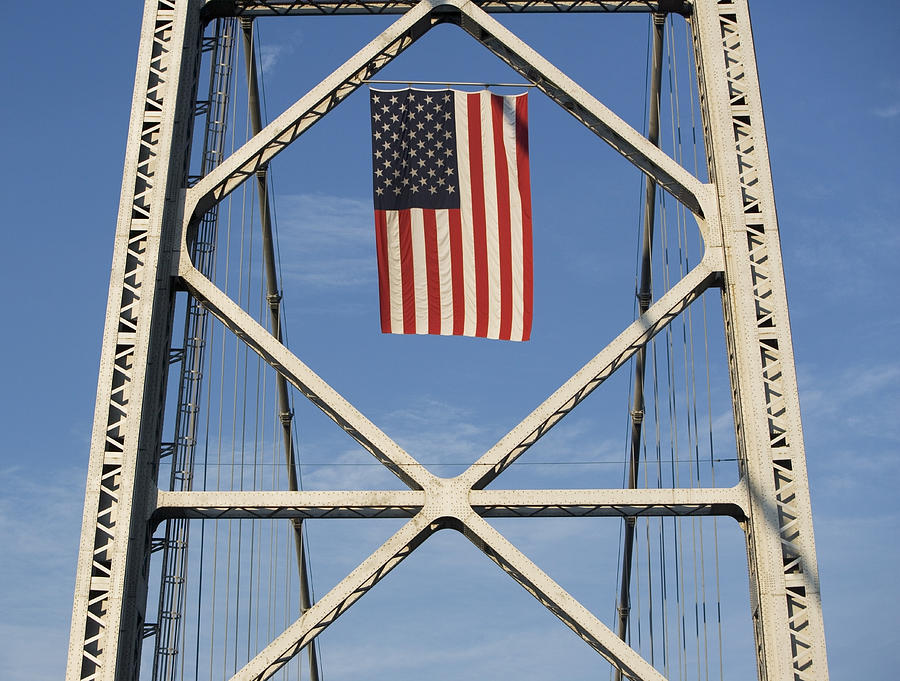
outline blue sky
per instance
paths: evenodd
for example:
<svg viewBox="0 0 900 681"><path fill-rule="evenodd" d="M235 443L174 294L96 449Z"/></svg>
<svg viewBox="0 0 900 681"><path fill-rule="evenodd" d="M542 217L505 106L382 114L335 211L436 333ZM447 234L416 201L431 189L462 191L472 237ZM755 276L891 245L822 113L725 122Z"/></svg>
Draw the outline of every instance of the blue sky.
<svg viewBox="0 0 900 681"><path fill-rule="evenodd" d="M884 605L900 600L896 579L900 426L897 287L900 283L896 207L900 73L893 53L900 22L888 1L866 3L864 14L838 2L757 3L752 10L793 330L832 678L890 679L899 662L897 617ZM6 369L2 399L4 442L0 463L0 535L6 548L0 561L0 666L8 679L57 679L64 665L101 336L140 21L140 3L111 3L90 13L73 5L18 8L3 46L4 216L8 245L3 277ZM363 92L352 97L273 164L290 338L302 357L423 462L439 462L436 472L447 476L482 452L610 339L631 318L638 173L536 92L532 101L532 171L535 196L536 312L534 341L522 345L378 335L369 242L368 132ZM564 663L570 679L595 674L593 656L554 618L524 604L519 589L454 533L441 533L422 547L422 558L401 568L415 588L406 597L390 578L359 603L325 643L326 678L416 678L425 666L499 678L545 677ZM641 128L646 25L632 18L504 17L500 19L635 127ZM383 19L318 19L260 27L271 118L383 27ZM609 610L610 558L599 533L584 570L583 539L595 530L547 521L529 529L510 521L496 525L584 602ZM543 462L560 448L577 458L622 458L627 377L618 377L531 454ZM384 72L384 79L519 80L458 31L442 26ZM361 533L344 525L309 529L320 589L339 579L387 535L388 527ZM299 407L309 461L356 462L359 454ZM374 468L310 466L304 470L310 487L396 485ZM573 475L558 468L536 466L511 472L498 486L574 486ZM488 637L452 626L467 608L508 627ZM366 620L381 609L410 628L387 628L379 640L364 636ZM709 411L723 457L728 447L729 409L720 404ZM449 627L423 627L423 593ZM449 640L466 655L451 657L432 648L435 639ZM729 678L750 678L745 659L736 654ZM598 33L600 21L618 22L615 33ZM441 564L440 594L427 588ZM745 635L745 622L734 622L732 640ZM738 554L735 591L744 585ZM423 666L410 666L410 646Z"/></svg>

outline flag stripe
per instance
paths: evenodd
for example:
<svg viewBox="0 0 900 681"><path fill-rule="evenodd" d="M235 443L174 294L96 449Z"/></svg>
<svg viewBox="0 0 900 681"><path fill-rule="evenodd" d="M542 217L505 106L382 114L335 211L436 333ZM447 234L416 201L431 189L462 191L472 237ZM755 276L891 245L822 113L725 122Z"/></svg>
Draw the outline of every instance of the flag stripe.
<svg viewBox="0 0 900 681"><path fill-rule="evenodd" d="M462 268L464 281L462 326L464 335L476 336L477 307L474 229L471 173L469 160L463 156L458 159L460 198L461 240ZM468 93L456 91L455 96L455 104L457 145L460 150L469 149L468 110Z"/></svg>
<svg viewBox="0 0 900 681"><path fill-rule="evenodd" d="M452 310L453 315L452 334L461 335L465 334L466 312L466 299L465 294L466 288L464 268L463 241L461 211L449 211L450 250L451 254Z"/></svg>
<svg viewBox="0 0 900 681"><path fill-rule="evenodd" d="M523 251L521 222L522 218L521 201L518 191L518 166L516 153L516 106L514 98L502 98L503 108L503 145L509 177L508 190L510 209L510 227L509 231L510 251L510 325L508 339L513 340L522 340L523 295L522 283L523 269Z"/></svg>
<svg viewBox="0 0 900 681"><path fill-rule="evenodd" d="M506 152L504 143L505 131L502 97L491 94L490 99L493 136L497 205L497 221L499 265L499 294L500 300L498 337L503 340L509 340L512 320L512 297L513 289L511 257L509 179ZM496 318L498 310L494 310Z"/></svg>
<svg viewBox="0 0 900 681"><path fill-rule="evenodd" d="M485 333L486 337L499 338L500 290L500 258L498 202L495 158L495 134L491 106L491 95L487 92L479 93L481 106L482 134L482 152L484 159L484 168L483 175L485 202L485 238L487 249L488 293L486 312L488 323Z"/></svg>
<svg viewBox="0 0 900 681"><path fill-rule="evenodd" d="M441 334L441 297L440 276L438 258L437 231L437 221L435 211L427 208L423 212L424 226L424 253L426 276L427 320L427 333L432 334ZM420 330L424 327L420 326Z"/></svg>
<svg viewBox="0 0 900 681"><path fill-rule="evenodd" d="M402 210L398 212L399 223L398 227L399 233L400 268L402 294L402 310L403 320L402 327L404 333L416 333L416 303L413 252L411 229L411 218L409 210Z"/></svg>
<svg viewBox="0 0 900 681"><path fill-rule="evenodd" d="M390 302L390 312L391 328L393 333L403 333L403 294L401 272L401 260L399 230L399 213L395 211L385 211L386 217L386 233L387 255L389 278Z"/></svg>
<svg viewBox="0 0 900 681"><path fill-rule="evenodd" d="M387 238L387 219L384 210L375 210L377 260L379 288L379 303L382 333L388 333L392 332L390 306L391 302L390 289L390 275L388 263Z"/></svg>
<svg viewBox="0 0 900 681"><path fill-rule="evenodd" d="M521 222L523 253L523 267L522 280L523 296L522 341L529 340L531 331L533 312L533 263L532 240L532 219L530 185L528 126L528 102L526 97L517 97L516 102L516 144L518 192L521 202Z"/></svg>
<svg viewBox="0 0 900 681"><path fill-rule="evenodd" d="M453 331L453 293L450 221L450 214L459 212L455 210L440 210L435 212L436 228L436 256L438 267L438 284L440 292L438 315L438 330L434 332L443 335L451 335Z"/></svg>
<svg viewBox="0 0 900 681"><path fill-rule="evenodd" d="M473 235L475 259L476 309L476 319L475 336L486 336L488 331L489 300L488 261L486 234L486 215L484 181L484 169L490 165L484 162L481 127L480 94L468 94L468 137L469 145L468 156L472 201Z"/></svg>
<svg viewBox="0 0 900 681"><path fill-rule="evenodd" d="M415 301L415 328L414 333L427 333L428 321L428 284L426 255L424 211L420 208L409 209L410 219L410 233L412 244L412 264L413 278L412 285Z"/></svg>

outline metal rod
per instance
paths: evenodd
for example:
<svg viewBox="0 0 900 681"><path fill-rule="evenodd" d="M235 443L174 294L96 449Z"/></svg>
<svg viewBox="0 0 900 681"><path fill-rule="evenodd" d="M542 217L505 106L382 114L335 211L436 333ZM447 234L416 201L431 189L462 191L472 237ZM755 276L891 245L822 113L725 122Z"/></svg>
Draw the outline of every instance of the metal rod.
<svg viewBox="0 0 900 681"><path fill-rule="evenodd" d="M368 79L361 82L368 84L394 84L417 85L444 85L448 87L452 85L459 86L482 87L486 88L497 87L517 87L532 88L537 86L532 83L489 83L471 82L449 81L427 81L405 80L380 80Z"/></svg>
<svg viewBox="0 0 900 681"><path fill-rule="evenodd" d="M652 252L654 229L656 184L650 176L646 176L645 205L643 226L642 249L638 292L639 314L644 314L649 306L652 294ZM646 350L646 344L636 352L635 361L634 390L631 417L630 458L629 462L628 485L630 489L636 489L640 459L640 449L644 411L644 386ZM657 13L653 15L653 44L648 131L647 139L657 147L659 142L659 117L663 38L666 15ZM630 588L635 527L635 518L625 518L625 531L623 545L622 570L618 610L618 637L626 641L630 612ZM615 673L615 681L622 681L622 672L618 668Z"/></svg>
<svg viewBox="0 0 900 681"><path fill-rule="evenodd" d="M280 313L281 296L278 284L270 210L267 187L267 164L263 164L256 172L261 225L267 299L269 305L272 334L280 343L282 339ZM241 18L241 24L248 85L248 104L252 134L257 135L262 129L261 112L254 45L252 18ZM286 379L280 373L275 375L283 434L284 450L290 491L298 491L299 487L292 429L293 418ZM298 565L301 615L312 606L305 557L302 519L297 518L292 520L296 556ZM316 649L314 639L307 647L311 681L320 681Z"/></svg>

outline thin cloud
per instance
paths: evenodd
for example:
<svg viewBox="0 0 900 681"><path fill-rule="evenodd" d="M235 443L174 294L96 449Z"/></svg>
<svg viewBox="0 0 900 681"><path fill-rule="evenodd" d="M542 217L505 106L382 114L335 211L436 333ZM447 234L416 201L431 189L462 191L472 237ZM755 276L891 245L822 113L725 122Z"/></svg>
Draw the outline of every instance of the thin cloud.
<svg viewBox="0 0 900 681"><path fill-rule="evenodd" d="M283 45L261 45L259 50L260 56L260 67L264 74L271 75L277 63L285 56L293 53L293 46L289 44Z"/></svg>
<svg viewBox="0 0 900 681"><path fill-rule="evenodd" d="M897 103L883 107L875 108L874 113L877 117L884 118L893 118L900 115L900 103Z"/></svg>
<svg viewBox="0 0 900 681"><path fill-rule="evenodd" d="M371 286L376 278L376 261L374 247L374 232L371 203L353 198L321 194L298 194L279 199L278 209L279 247L284 278L287 282L320 288Z"/></svg>
<svg viewBox="0 0 900 681"><path fill-rule="evenodd" d="M0 536L5 546L12 548L0 563L0 579L6 587L0 594L0 632L6 644L0 652L0 666L8 679L54 679L49 670L64 667L69 631L75 564L83 505L84 473L81 468L43 472L36 478L34 471L8 466L0 471ZM48 655L56 664L35 665L35 659L47 660Z"/></svg>

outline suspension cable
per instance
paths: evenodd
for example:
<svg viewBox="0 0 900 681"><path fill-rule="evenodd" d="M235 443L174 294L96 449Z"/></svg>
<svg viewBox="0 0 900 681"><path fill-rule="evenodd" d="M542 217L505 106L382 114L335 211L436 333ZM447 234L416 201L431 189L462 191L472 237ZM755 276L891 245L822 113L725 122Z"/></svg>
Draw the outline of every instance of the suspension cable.
<svg viewBox="0 0 900 681"><path fill-rule="evenodd" d="M655 199L656 183L648 176L645 180L646 185L640 278L638 293L639 315L643 315L648 310L652 294L652 263L651 259L655 216ZM640 458L642 425L644 413L644 381L646 354L646 346L642 346L636 354L631 428L628 486L631 490L637 487ZM665 21L665 14L654 14L652 18L653 26L653 44L649 114L648 140L656 146L659 141L659 102L662 61L662 44ZM630 612L630 592L635 526L635 520L629 517L625 522L622 558L622 566L618 612L618 637L626 641ZM615 681L622 681L622 672L618 668L615 673Z"/></svg>
<svg viewBox="0 0 900 681"><path fill-rule="evenodd" d="M256 173L263 247L266 287L266 297L269 308L272 333L277 341L282 341L280 306L281 298L275 257L267 181L267 166L263 165ZM252 18L242 18L241 23L248 88L249 117L253 136L262 130L261 112ZM288 484L290 491L297 491L299 487L292 426L293 418L286 378L277 373L276 380L286 467L288 474ZM307 571L305 562L302 519L293 521L295 549L299 580L301 614L306 612L311 606ZM311 681L319 681L318 661L315 646L307 646Z"/></svg>

